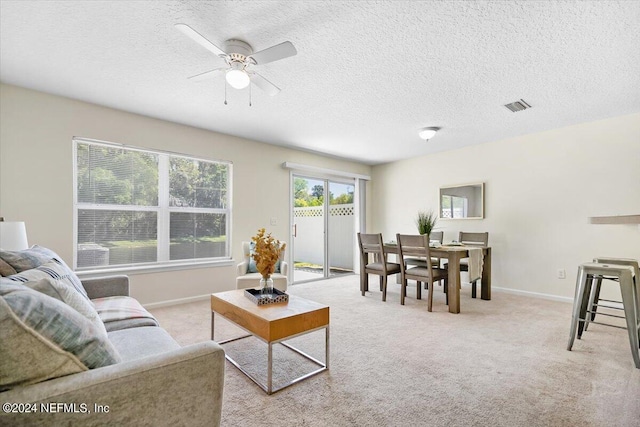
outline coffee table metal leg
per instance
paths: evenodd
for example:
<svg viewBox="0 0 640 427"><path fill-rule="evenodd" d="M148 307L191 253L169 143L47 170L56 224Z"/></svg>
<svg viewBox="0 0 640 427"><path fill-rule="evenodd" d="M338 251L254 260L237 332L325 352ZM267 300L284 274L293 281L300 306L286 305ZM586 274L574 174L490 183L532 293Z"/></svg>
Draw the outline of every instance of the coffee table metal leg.
<svg viewBox="0 0 640 427"><path fill-rule="evenodd" d="M213 338L213 332L215 327L214 316L215 316L215 312L212 311L211 314L211 341L216 341Z"/></svg>
<svg viewBox="0 0 640 427"><path fill-rule="evenodd" d="M310 377L329 369L330 338L329 325L325 327L319 328L314 330L306 331L300 334L291 336L285 339L289 339L317 331L319 329L325 329L325 363L319 360L281 340L268 342L267 381L266 385L260 382L258 378L247 371L237 362L227 354L225 352L225 358L257 385L269 395L288 387ZM319 366L320 368L299 377L276 389L273 388L273 344L280 344L306 358ZM221 341L217 341L220 345L250 337L256 337L252 334L248 334L228 339ZM214 312L212 311L211 325L212 329L211 335L211 339L214 340Z"/></svg>
<svg viewBox="0 0 640 427"><path fill-rule="evenodd" d="M272 378L273 356L273 347L271 342L269 343L268 344L268 362L267 383L267 392L268 394L272 394Z"/></svg>
<svg viewBox="0 0 640 427"><path fill-rule="evenodd" d="M329 348L330 344L329 331L329 326L327 326L325 330L326 337L325 340L325 365L326 369L329 369Z"/></svg>
<svg viewBox="0 0 640 427"><path fill-rule="evenodd" d="M225 354L225 358L259 387L269 395L288 387L315 375L328 370L327 364L320 361L292 346L284 342L268 343L268 365L267 380L266 384L260 381L257 376L255 376L246 370L236 361L227 354ZM273 368L272 349L274 344L280 344L292 350L302 356L320 366L318 369L296 378L277 388L273 389L273 375L272 366ZM328 356L329 350L327 347L325 355Z"/></svg>

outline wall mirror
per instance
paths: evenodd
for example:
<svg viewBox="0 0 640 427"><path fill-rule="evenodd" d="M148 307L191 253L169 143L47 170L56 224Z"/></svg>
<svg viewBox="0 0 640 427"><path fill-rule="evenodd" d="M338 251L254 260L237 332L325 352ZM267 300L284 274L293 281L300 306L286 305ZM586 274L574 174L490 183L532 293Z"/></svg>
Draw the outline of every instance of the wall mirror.
<svg viewBox="0 0 640 427"><path fill-rule="evenodd" d="M440 188L439 197L440 202L439 217L442 219L480 219L484 218L484 182L467 184L444 186Z"/></svg>

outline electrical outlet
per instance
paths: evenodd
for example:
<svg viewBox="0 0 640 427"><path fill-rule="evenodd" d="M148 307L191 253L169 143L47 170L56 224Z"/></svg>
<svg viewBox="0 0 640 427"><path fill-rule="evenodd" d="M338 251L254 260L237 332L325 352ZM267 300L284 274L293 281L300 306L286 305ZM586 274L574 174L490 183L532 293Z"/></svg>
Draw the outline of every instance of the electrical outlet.
<svg viewBox="0 0 640 427"><path fill-rule="evenodd" d="M558 269L557 273L557 277L560 279L565 279L566 277L566 273L565 269Z"/></svg>
<svg viewBox="0 0 640 427"><path fill-rule="evenodd" d="M277 218L273 217L271 218L270 219L270 225L273 226L277 226Z"/></svg>

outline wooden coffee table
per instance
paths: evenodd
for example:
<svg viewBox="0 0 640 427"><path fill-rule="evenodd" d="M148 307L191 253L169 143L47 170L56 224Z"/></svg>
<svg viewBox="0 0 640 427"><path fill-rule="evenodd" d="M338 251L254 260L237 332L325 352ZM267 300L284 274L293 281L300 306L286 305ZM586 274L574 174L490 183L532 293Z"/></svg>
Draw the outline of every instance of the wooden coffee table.
<svg viewBox="0 0 640 427"><path fill-rule="evenodd" d="M230 342L253 336L268 344L267 382L265 385L244 369L229 356L225 355L226 359L264 390L267 394L271 394L319 373L329 369L329 307L294 295L289 295L289 302L259 306L246 297L242 289L211 294L211 339L214 340L215 325L214 318L216 313L248 332L250 334L218 342L221 345ZM274 389L272 383L273 345L278 343L292 350L318 365L318 369L297 378L278 388ZM325 363L320 361L284 342L284 340L310 333L325 328Z"/></svg>

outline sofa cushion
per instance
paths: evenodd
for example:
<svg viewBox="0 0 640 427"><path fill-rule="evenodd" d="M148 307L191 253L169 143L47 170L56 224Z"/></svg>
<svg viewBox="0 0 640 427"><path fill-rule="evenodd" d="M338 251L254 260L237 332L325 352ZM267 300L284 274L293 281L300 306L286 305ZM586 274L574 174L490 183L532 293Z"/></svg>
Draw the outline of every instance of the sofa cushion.
<svg viewBox="0 0 640 427"><path fill-rule="evenodd" d="M0 391L20 385L30 384L119 362L121 358L105 334L100 331L90 321L68 305L43 293L32 290L21 284L1 282L0 287L0 363Z"/></svg>
<svg viewBox="0 0 640 427"><path fill-rule="evenodd" d="M59 255L47 248L35 245L28 249L20 251L8 251L0 250L0 257L19 273L31 269L36 268L52 260L56 261L63 269L65 278L83 295L88 299L87 294L80 280Z"/></svg>
<svg viewBox="0 0 640 427"><path fill-rule="evenodd" d="M89 369L76 358L35 333L30 333L31 329L20 320L4 300L0 297L0 339L3 344L0 348L0 392L19 385L25 385L39 382L58 377L80 372ZM3 345L8 342L11 345Z"/></svg>
<svg viewBox="0 0 640 427"><path fill-rule="evenodd" d="M17 273L17 272L12 266L2 259L0 257L0 276L3 276L1 277L12 275Z"/></svg>
<svg viewBox="0 0 640 427"><path fill-rule="evenodd" d="M121 329L144 326L160 326L154 316L145 309L136 299L126 296L111 296L113 297L97 298L92 300L98 314L105 326L107 331L113 331Z"/></svg>
<svg viewBox="0 0 640 427"><path fill-rule="evenodd" d="M254 252L255 248L255 242L250 242L249 245L249 252L248 257L249 263L247 269L247 273L256 273L258 272L256 263L253 257Z"/></svg>
<svg viewBox="0 0 640 427"><path fill-rule="evenodd" d="M0 250L0 257L14 268L19 274L19 272L37 267L52 259L61 259L58 254L51 250L37 245L35 245L28 249L17 251L12 251Z"/></svg>
<svg viewBox="0 0 640 427"><path fill-rule="evenodd" d="M109 332L126 329L150 326L156 327L160 326L156 319L149 318L128 318L130 319L117 320L108 322L104 324L107 332Z"/></svg>
<svg viewBox="0 0 640 427"><path fill-rule="evenodd" d="M84 294L78 292L68 274L63 267L54 260L51 260L36 268L24 271L20 273L0 279L3 282L11 281L17 283L21 283L30 288L43 293L53 298L60 300L76 310L88 319L99 329L106 333L104 325L92 303Z"/></svg>
<svg viewBox="0 0 640 427"><path fill-rule="evenodd" d="M163 353L180 348L180 345L163 329L158 327L148 326L109 332L108 335L110 340L124 361L132 360Z"/></svg>

